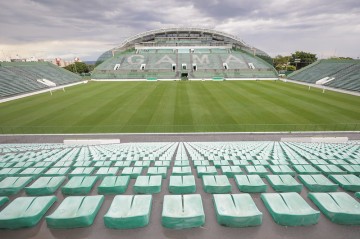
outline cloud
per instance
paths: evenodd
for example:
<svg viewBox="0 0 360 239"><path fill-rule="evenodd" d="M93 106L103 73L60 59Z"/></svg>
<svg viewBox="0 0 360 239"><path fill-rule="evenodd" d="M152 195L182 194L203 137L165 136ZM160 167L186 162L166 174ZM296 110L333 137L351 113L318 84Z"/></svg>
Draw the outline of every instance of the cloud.
<svg viewBox="0 0 360 239"><path fill-rule="evenodd" d="M99 1L91 0L64 0L60 1L44 0L12 0L0 2L0 50L8 54L17 54L20 49L31 48L27 52L42 51L39 46L43 47L49 57L71 55L71 52L78 52L83 59L92 60L96 59L102 52L120 44L126 38L143 31L166 27L183 26L198 26L209 27L232 34L237 35L249 44L257 47L272 55L283 54L288 54L297 50L310 50L320 56L327 57L335 53L342 56L359 57L360 52L356 52L360 38L360 1L356 0L331 1L325 0L274 0L270 1L252 0L213 0L181 1L169 0L165 1L155 0L122 1L116 0ZM61 46L53 43L61 41Z"/></svg>

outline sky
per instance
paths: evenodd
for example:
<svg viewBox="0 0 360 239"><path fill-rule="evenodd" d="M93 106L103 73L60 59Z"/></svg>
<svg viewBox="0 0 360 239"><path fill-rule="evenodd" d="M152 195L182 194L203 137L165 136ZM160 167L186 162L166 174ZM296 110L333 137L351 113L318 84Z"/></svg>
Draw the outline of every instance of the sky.
<svg viewBox="0 0 360 239"><path fill-rule="evenodd" d="M171 27L197 27L214 29L238 36L249 45L256 47L266 52L273 57L277 55L288 55L298 50L316 53L318 58L327 58L332 56L360 58L360 0L199 0L195 1L181 0L102 0L1 0L0 5L0 60L18 55L22 58L34 57L51 59L57 57L68 60L78 57L83 60L95 60L104 52L117 46L127 38L135 34L150 30Z"/></svg>

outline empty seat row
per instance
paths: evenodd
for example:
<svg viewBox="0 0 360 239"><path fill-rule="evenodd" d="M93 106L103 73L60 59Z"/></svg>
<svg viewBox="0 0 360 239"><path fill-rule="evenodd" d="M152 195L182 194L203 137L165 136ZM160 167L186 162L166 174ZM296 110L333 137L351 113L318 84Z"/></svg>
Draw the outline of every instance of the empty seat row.
<svg viewBox="0 0 360 239"><path fill-rule="evenodd" d="M360 191L360 178L354 175L330 175L328 179L323 175L313 174L315 175L299 175L298 178L303 184L299 183L292 175L266 175L266 179L276 192L301 192L304 184L309 191L316 192L326 192L337 191L338 186L347 191L355 192ZM53 177L40 177L29 186L25 187L32 181L32 177L7 177L0 182L0 196L6 196L16 194L25 188L25 192L29 195L47 195L54 194L59 187L65 182L65 176L55 176ZM100 177L96 176L74 176L60 189L64 195L84 195L89 194ZM113 176L107 176L103 178L101 183L97 189L99 194L116 194L123 193L127 190L129 182L131 178L131 175ZM137 176L133 189L134 193L147 194L152 194L161 192L163 177L160 175L143 175ZM217 175L207 174L202 176L203 188L206 193L231 193L232 190L230 182L226 175ZM259 175L235 175L234 177L236 184L240 191L251 193L258 192L266 192L267 186ZM171 175L169 183L169 191L172 193L194 193L196 189L195 179L193 175Z"/></svg>
<svg viewBox="0 0 360 239"><path fill-rule="evenodd" d="M261 198L273 219L277 223L284 226L306 226L318 223L321 212L314 209L297 193L262 193ZM126 229L142 227L149 225L152 203L152 195L116 195L113 200L111 205L104 217L104 225L109 228L118 229ZM94 196L72 196L65 198L55 211L45 217L48 228L74 228L91 226L103 203L104 195ZM262 224L262 214L249 194L218 194L213 196L214 206L218 224L230 227L239 227L258 226ZM164 227L176 229L199 227L205 225L205 214L201 197L198 193L188 195L164 195L161 222ZM55 196L41 196L37 197L19 197L6 206L0 213L0 228L13 229L35 226L47 212L57 199ZM336 193L310 193L309 197L325 216L335 223L342 224L360 225L360 203L346 193L338 192ZM0 204L7 200L0 198Z"/></svg>

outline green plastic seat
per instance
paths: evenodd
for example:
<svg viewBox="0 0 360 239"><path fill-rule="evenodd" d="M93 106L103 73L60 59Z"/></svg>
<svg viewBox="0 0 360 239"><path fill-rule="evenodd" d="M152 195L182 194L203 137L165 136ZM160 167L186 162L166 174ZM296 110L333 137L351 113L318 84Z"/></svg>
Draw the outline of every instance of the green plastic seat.
<svg viewBox="0 0 360 239"><path fill-rule="evenodd" d="M197 172L198 178L200 178L205 175L217 175L217 171L215 166L199 166L196 168Z"/></svg>
<svg viewBox="0 0 360 239"><path fill-rule="evenodd" d="M106 176L98 187L98 193L101 194L120 194L125 193L126 190L130 181L130 176Z"/></svg>
<svg viewBox="0 0 360 239"><path fill-rule="evenodd" d="M344 189L345 190L355 192L360 191L360 178L352 174L347 174L349 175L344 174L346 175L330 175L329 178L336 183L340 185L340 187Z"/></svg>
<svg viewBox="0 0 360 239"><path fill-rule="evenodd" d="M308 163L305 159L291 159L289 160L290 164L291 164L295 166L296 165L309 165L309 161Z"/></svg>
<svg viewBox="0 0 360 239"><path fill-rule="evenodd" d="M199 166L210 166L210 162L207 160L194 160L193 163L195 168Z"/></svg>
<svg viewBox="0 0 360 239"><path fill-rule="evenodd" d="M179 167L190 166L190 164L188 160L176 160L174 163L174 167Z"/></svg>
<svg viewBox="0 0 360 239"><path fill-rule="evenodd" d="M346 193L342 192L334 192L330 193L309 193L308 196L321 211L329 220L335 223L340 224L356 225L360 225L360 203Z"/></svg>
<svg viewBox="0 0 360 239"><path fill-rule="evenodd" d="M286 165L270 165L269 167L272 173L276 175L285 175L283 174L288 175L295 176L295 172L288 166Z"/></svg>
<svg viewBox="0 0 360 239"><path fill-rule="evenodd" d="M270 213L273 219L277 224L285 226L306 226L316 224L318 221L320 216L320 212L313 209L307 203L299 194L294 192L288 193L265 193L261 194L261 198L265 205L267 209Z"/></svg>
<svg viewBox="0 0 360 239"><path fill-rule="evenodd" d="M126 167L130 167L131 165L131 161L117 161L116 163L115 161L114 167L117 167L122 170L123 169Z"/></svg>
<svg viewBox="0 0 360 239"><path fill-rule="evenodd" d="M119 168L117 167L100 167L95 175L100 177L101 178L105 177L106 176L116 176L119 170Z"/></svg>
<svg viewBox="0 0 360 239"><path fill-rule="evenodd" d="M63 161L55 163L53 167L70 167L72 166L74 162L72 161Z"/></svg>
<svg viewBox="0 0 360 239"><path fill-rule="evenodd" d="M144 227L148 225L151 211L152 199L152 195L119 195L115 196L110 207L108 211L104 217L104 223L107 228L118 229L130 229L135 228Z"/></svg>
<svg viewBox="0 0 360 239"><path fill-rule="evenodd" d="M0 162L0 169L7 168L13 167L12 166L16 163L11 162Z"/></svg>
<svg viewBox="0 0 360 239"><path fill-rule="evenodd" d="M70 178L76 176L91 176L95 170L95 167L76 167L78 168L74 168L74 170L68 174L69 179Z"/></svg>
<svg viewBox="0 0 360 239"><path fill-rule="evenodd" d="M97 169L98 169L102 167L111 167L113 163L112 161L107 161L101 160L103 161L96 161L94 165L92 166L95 167Z"/></svg>
<svg viewBox="0 0 360 239"><path fill-rule="evenodd" d="M236 166L240 166L241 168L245 168L245 166L250 166L250 162L247 160L232 160L233 165Z"/></svg>
<svg viewBox="0 0 360 239"><path fill-rule="evenodd" d="M269 183L276 192L301 192L303 185L299 183L290 175L267 175L266 178Z"/></svg>
<svg viewBox="0 0 360 239"><path fill-rule="evenodd" d="M92 225L97 214L104 200L104 195L97 195L95 196L72 196L66 197L54 212L50 215L46 217L46 223L49 228L72 228L87 227Z"/></svg>
<svg viewBox="0 0 360 239"><path fill-rule="evenodd" d="M162 176L163 179L166 179L167 175L167 167L149 167L147 173L147 175L151 176L154 175L158 175Z"/></svg>
<svg viewBox="0 0 360 239"><path fill-rule="evenodd" d="M173 167L172 170L172 175L179 176L192 175L191 167L190 166L187 166L183 167Z"/></svg>
<svg viewBox="0 0 360 239"><path fill-rule="evenodd" d="M258 166L262 165L260 166L268 167L270 165L268 161L266 160L251 160L249 161L253 164L252 165Z"/></svg>
<svg viewBox="0 0 360 239"><path fill-rule="evenodd" d="M153 176L138 176L135 183L133 187L135 193L146 194L152 194L161 192L162 180L162 179L161 175L155 175Z"/></svg>
<svg viewBox="0 0 360 239"><path fill-rule="evenodd" d="M26 168L30 167L36 163L34 162L19 162L17 163L11 167L15 168Z"/></svg>
<svg viewBox="0 0 360 239"><path fill-rule="evenodd" d="M246 172L250 175L259 175L260 177L264 177L269 174L269 173L265 167L266 166L258 165L256 166L245 166Z"/></svg>
<svg viewBox="0 0 360 239"><path fill-rule="evenodd" d="M161 221L163 226L167 228L178 229L190 228L199 227L205 224L205 216L201 196L198 194L191 194L187 195L165 195L163 205L162 216Z"/></svg>
<svg viewBox="0 0 360 239"><path fill-rule="evenodd" d="M221 166L230 166L230 164L228 160L213 160L213 165L217 168L221 168Z"/></svg>
<svg viewBox="0 0 360 239"><path fill-rule="evenodd" d="M140 174L141 176L142 170L144 168L140 167L125 167L122 172L121 175L126 176L130 176L130 178L134 179L138 177Z"/></svg>
<svg viewBox="0 0 360 239"><path fill-rule="evenodd" d="M358 175L360 175L360 165L338 165L348 173Z"/></svg>
<svg viewBox="0 0 360 239"><path fill-rule="evenodd" d="M327 161L320 159L310 159L309 162L313 165L317 167L319 165L327 165L328 163Z"/></svg>
<svg viewBox="0 0 360 239"><path fill-rule="evenodd" d="M150 163L152 162L149 161L137 161L134 163L134 167L141 167L146 168L150 167Z"/></svg>
<svg viewBox="0 0 360 239"><path fill-rule="evenodd" d="M39 162L35 163L32 167L37 168L47 168L47 169L51 167L53 164L53 162Z"/></svg>
<svg viewBox="0 0 360 239"><path fill-rule="evenodd" d="M85 195L90 193L98 178L97 176L73 176L67 183L67 184L62 187L61 190L64 195Z"/></svg>
<svg viewBox="0 0 360 239"><path fill-rule="evenodd" d="M32 167L30 168L26 168L21 172L17 175L20 176L29 176L35 178L36 178L42 175L47 169L48 168L36 168Z"/></svg>
<svg viewBox="0 0 360 239"><path fill-rule="evenodd" d="M267 188L267 184L265 184L259 175L235 175L235 181L240 191L250 193L257 193L266 192Z"/></svg>
<svg viewBox="0 0 360 239"><path fill-rule="evenodd" d="M360 198L360 192L356 192L355 195L357 198Z"/></svg>
<svg viewBox="0 0 360 239"><path fill-rule="evenodd" d="M271 165L287 165L290 163L286 160L270 160Z"/></svg>
<svg viewBox="0 0 360 239"><path fill-rule="evenodd" d="M300 181L304 184L309 191L316 192L332 192L337 190L338 186L338 185L333 183L327 178L323 175L316 174L314 175L299 175L298 177Z"/></svg>
<svg viewBox="0 0 360 239"><path fill-rule="evenodd" d="M0 199L0 207L5 204L5 203L9 201L9 198L4 196L1 196Z"/></svg>
<svg viewBox="0 0 360 239"><path fill-rule="evenodd" d="M331 174L333 175L334 174L345 174L347 173L338 167L339 166L328 164L326 165L317 165L317 169L318 167L320 171L326 176L327 176Z"/></svg>
<svg viewBox="0 0 360 239"><path fill-rule="evenodd" d="M213 196L216 215L217 220L219 224L224 226L231 227L244 227L257 226L262 224L262 213L259 211L250 195L248 194L215 194Z"/></svg>
<svg viewBox="0 0 360 239"><path fill-rule="evenodd" d="M204 175L202 178L203 184L203 188L205 192L210 193L231 193L231 185L226 175Z"/></svg>
<svg viewBox="0 0 360 239"><path fill-rule="evenodd" d="M299 174L310 174L312 175L317 174L321 174L321 172L316 169L316 168L311 165L293 165L294 170Z"/></svg>
<svg viewBox="0 0 360 239"><path fill-rule="evenodd" d="M35 226L41 219L57 199L55 196L42 196L38 197L19 197L15 199L6 207L0 213L0 228L9 229L15 229Z"/></svg>
<svg viewBox="0 0 360 239"><path fill-rule="evenodd" d="M56 191L61 185L65 180L65 176L59 176L55 177L41 177L36 180L33 184L28 187L24 188L27 195L36 196L46 195L50 195L56 192Z"/></svg>
<svg viewBox="0 0 360 239"><path fill-rule="evenodd" d="M155 161L154 163L154 167L165 167L169 168L170 166L171 161Z"/></svg>
<svg viewBox="0 0 360 239"><path fill-rule="evenodd" d="M186 194L195 193L196 191L195 177L193 175L177 176L172 175L171 177L170 175L169 189L170 193L177 194Z"/></svg>
<svg viewBox="0 0 360 239"><path fill-rule="evenodd" d="M24 169L22 168L4 168L0 170L0 177L16 176L17 176L18 172L19 173Z"/></svg>
<svg viewBox="0 0 360 239"><path fill-rule="evenodd" d="M71 166L72 168L85 167L91 167L93 165L93 161L80 161L76 162Z"/></svg>
<svg viewBox="0 0 360 239"><path fill-rule="evenodd" d="M222 174L226 175L228 178L232 178L236 175L240 175L244 173L243 172L240 167L241 166L221 166L221 168Z"/></svg>
<svg viewBox="0 0 360 239"><path fill-rule="evenodd" d="M21 191L24 187L32 181L32 177L5 177L0 183L0 196L8 196L16 194Z"/></svg>
<svg viewBox="0 0 360 239"><path fill-rule="evenodd" d="M69 167L59 167L55 168L56 167L52 168L51 168L42 175L45 176L62 176L67 175L71 168Z"/></svg>

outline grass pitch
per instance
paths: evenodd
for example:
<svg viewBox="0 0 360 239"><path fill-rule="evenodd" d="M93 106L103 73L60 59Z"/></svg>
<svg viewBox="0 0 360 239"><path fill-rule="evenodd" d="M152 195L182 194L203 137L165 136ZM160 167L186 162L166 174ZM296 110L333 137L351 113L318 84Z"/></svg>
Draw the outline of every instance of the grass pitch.
<svg viewBox="0 0 360 239"><path fill-rule="evenodd" d="M305 86L277 81L226 81L222 82L182 81L172 82L92 82L87 84L66 88L66 92L57 91L52 94L47 93L0 104L0 133L58 133L159 132L193 132L256 131L302 131L325 130L360 130L360 97L327 91L323 93L318 89L309 89Z"/></svg>

